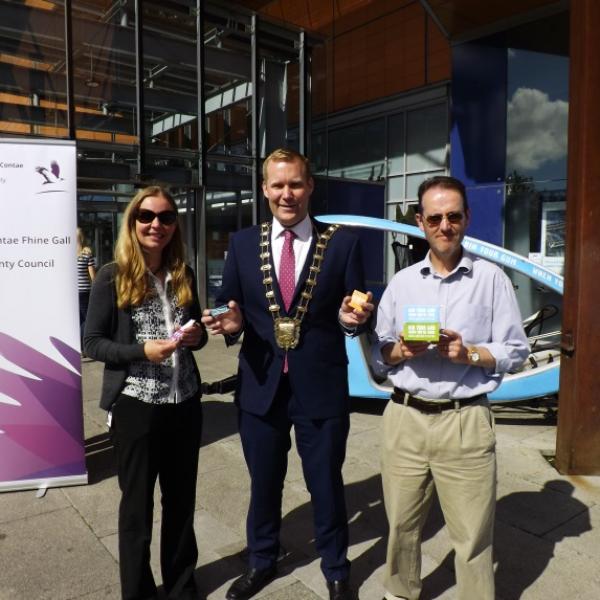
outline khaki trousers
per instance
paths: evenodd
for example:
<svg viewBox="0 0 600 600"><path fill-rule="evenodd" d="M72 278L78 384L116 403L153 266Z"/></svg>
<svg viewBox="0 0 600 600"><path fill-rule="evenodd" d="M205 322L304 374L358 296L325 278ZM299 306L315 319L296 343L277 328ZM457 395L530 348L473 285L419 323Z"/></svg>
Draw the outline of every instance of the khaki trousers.
<svg viewBox="0 0 600 600"><path fill-rule="evenodd" d="M421 535L431 503L434 486L437 492L455 555L458 600L494 600L494 582L492 548L496 493L496 467L494 421L487 401L483 401L437 414L424 414L413 408L389 401L383 416L382 476L385 506L390 529L384 583L388 596L417 600L421 592Z"/></svg>

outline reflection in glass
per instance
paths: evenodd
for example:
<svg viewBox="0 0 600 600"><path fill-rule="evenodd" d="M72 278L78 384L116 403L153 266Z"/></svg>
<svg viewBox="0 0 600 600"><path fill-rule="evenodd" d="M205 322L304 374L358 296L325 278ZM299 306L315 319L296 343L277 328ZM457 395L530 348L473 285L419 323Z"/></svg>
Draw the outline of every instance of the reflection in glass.
<svg viewBox="0 0 600 600"><path fill-rule="evenodd" d="M110 211L95 211L93 212L81 211L78 214L78 226L82 228L85 234L85 237L93 252L96 259L96 265L97 269L113 260L114 251L114 244L116 240L117 230L117 225L114 212Z"/></svg>
<svg viewBox="0 0 600 600"><path fill-rule="evenodd" d="M11 17L1 28L2 45L0 49L0 132L17 135L60 138L68 137L65 96L66 92L64 30L64 10L61 4L20 2L3 7L11 12ZM10 28L11 23L19 24L14 29Z"/></svg>
<svg viewBox="0 0 600 600"><path fill-rule="evenodd" d="M445 103L410 111L407 114L407 171L416 171L445 168L446 162L446 145L448 137L447 110Z"/></svg>
<svg viewBox="0 0 600 600"><path fill-rule="evenodd" d="M252 208L253 202L251 190L242 190L240 191L210 191L206 193L206 246L208 306L213 307L222 282L222 276L230 235L242 228L250 226L252 222Z"/></svg>
<svg viewBox="0 0 600 600"><path fill-rule="evenodd" d="M568 57L522 50L508 49L508 77L509 81L507 113L507 173L516 173L520 176L530 176L537 180L554 179L565 179L566 173L568 115ZM530 74L537 71L536 82L530 81ZM539 76L540 72L545 74L544 79Z"/></svg>
<svg viewBox="0 0 600 600"><path fill-rule="evenodd" d="M388 120L388 175L395 175L404 173L405 169L405 113L391 116Z"/></svg>
<svg viewBox="0 0 600 600"><path fill-rule="evenodd" d="M400 176L401 177L389 177L387 181L387 202L396 202L404 200L405 196L404 189L404 177Z"/></svg>
<svg viewBox="0 0 600 600"><path fill-rule="evenodd" d="M568 16L564 13L549 18L521 26L507 33L507 128L505 222L505 247L562 273L564 259L564 206L566 196L568 105L569 39ZM561 299L518 273L508 272L515 286L521 309L524 315L531 314L545 304L552 303L560 306Z"/></svg>
<svg viewBox="0 0 600 600"><path fill-rule="evenodd" d="M409 199L417 199L417 195L419 186L422 182L431 177L438 175L444 175L446 171L431 171L431 172L415 174L407 176L407 182L406 197Z"/></svg>
<svg viewBox="0 0 600 600"><path fill-rule="evenodd" d="M332 176L375 181L385 178L385 120L381 118L375 120L369 121L330 131L329 136L329 175Z"/></svg>

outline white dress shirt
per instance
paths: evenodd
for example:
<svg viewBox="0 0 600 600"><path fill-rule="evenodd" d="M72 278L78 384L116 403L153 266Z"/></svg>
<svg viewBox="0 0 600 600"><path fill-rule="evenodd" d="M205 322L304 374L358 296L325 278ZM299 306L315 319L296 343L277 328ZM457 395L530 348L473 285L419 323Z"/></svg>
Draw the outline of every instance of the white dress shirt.
<svg viewBox="0 0 600 600"><path fill-rule="evenodd" d="M414 395L428 399L463 399L494 391L500 384L504 373L518 369L528 357L529 347L522 323L522 319L511 282L504 272L497 266L464 250L462 257L456 268L445 278L436 273L428 254L425 259L396 273L386 288L378 307L376 332L379 340L373 347L372 363L376 371L381 374L387 373L394 385ZM381 348L391 342L396 342L403 329L404 307L409 305L436 305L440 307L440 326L457 332L463 337L463 343L488 349L496 361L495 369L489 370L479 366L454 363L440 356L433 344L424 354L392 366L385 363L381 354Z"/></svg>
<svg viewBox="0 0 600 600"><path fill-rule="evenodd" d="M297 285L299 277L308 256L312 239L313 228L310 217L307 215L304 219L289 229L295 233L295 237L293 241L293 245L295 260L295 284ZM272 257L276 275L279 280L279 272L281 256L284 242L284 232L286 230L275 217L272 222L271 239Z"/></svg>

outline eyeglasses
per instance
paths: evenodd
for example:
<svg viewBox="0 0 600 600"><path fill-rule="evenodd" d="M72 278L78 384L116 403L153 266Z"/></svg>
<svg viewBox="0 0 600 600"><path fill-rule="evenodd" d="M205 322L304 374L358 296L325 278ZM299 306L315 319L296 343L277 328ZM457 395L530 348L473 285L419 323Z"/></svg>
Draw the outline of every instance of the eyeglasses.
<svg viewBox="0 0 600 600"><path fill-rule="evenodd" d="M423 217L424 219L430 227L439 227L444 219L445 217L449 223L454 225L458 224L462 222L464 217L464 213L460 212L451 212L444 215L440 214L436 214Z"/></svg>
<svg viewBox="0 0 600 600"><path fill-rule="evenodd" d="M163 225L172 225L176 222L177 218L177 213L172 210L168 210L157 213L153 211L145 209L142 209L137 212L136 217L135 217L137 221L144 224L148 224L153 222L155 218L158 218L160 223Z"/></svg>

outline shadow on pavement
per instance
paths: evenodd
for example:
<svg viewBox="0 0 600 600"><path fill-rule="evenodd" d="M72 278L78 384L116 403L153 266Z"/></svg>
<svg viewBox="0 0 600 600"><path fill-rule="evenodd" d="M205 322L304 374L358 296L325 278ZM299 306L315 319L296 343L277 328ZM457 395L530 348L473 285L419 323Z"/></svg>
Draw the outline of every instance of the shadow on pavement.
<svg viewBox="0 0 600 600"><path fill-rule="evenodd" d="M496 512L496 527L494 551L496 590L499 598L518 600L535 581L542 576L554 554L554 546L565 537L577 537L591 528L588 506L573 497L574 487L565 480L553 480L547 482L540 491L524 491L511 493L498 500ZM436 569L424 579L423 598L435 598L453 585L453 581L447 581L447 573L453 570L454 551L451 551Z"/></svg>

